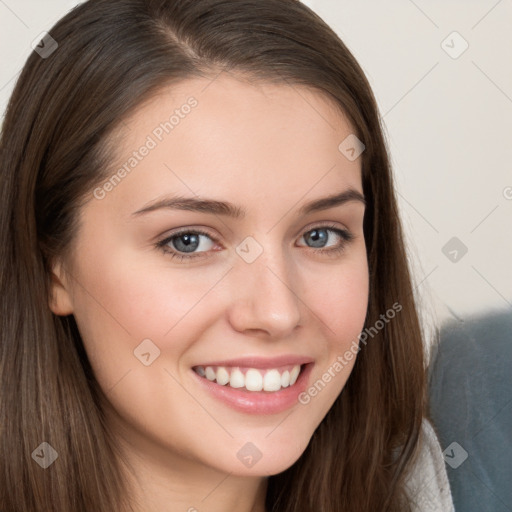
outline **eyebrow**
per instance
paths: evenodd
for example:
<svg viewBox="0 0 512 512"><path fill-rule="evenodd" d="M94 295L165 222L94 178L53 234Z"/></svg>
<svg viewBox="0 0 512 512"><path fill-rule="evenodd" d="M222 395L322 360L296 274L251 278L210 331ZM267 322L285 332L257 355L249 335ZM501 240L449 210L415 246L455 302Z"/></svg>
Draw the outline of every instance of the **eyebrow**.
<svg viewBox="0 0 512 512"><path fill-rule="evenodd" d="M137 216L161 209L171 209L193 211L217 215L221 215L231 217L235 219L243 219L246 214L244 209L232 203L205 198L176 196L159 199L132 213L132 216ZM299 210L299 215L306 215L314 212L321 211L345 204L352 201L357 201L366 205L366 201L363 195L355 189L350 188L340 193L311 201L302 206Z"/></svg>

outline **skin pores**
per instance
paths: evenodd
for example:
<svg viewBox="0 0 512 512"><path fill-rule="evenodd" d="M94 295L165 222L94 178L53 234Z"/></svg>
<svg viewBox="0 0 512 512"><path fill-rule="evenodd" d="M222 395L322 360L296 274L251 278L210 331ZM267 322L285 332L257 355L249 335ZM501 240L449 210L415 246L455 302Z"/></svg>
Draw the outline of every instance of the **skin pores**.
<svg viewBox="0 0 512 512"><path fill-rule="evenodd" d="M302 356L312 361L304 388L309 389L354 344L363 327L368 298L368 272L363 227L364 204L356 200L306 214L298 212L305 203L351 189L362 193L361 157L351 161L337 148L354 130L333 103L319 93L302 87L242 81L225 73L214 79L191 79L163 89L119 126L109 175L80 212L80 224L69 260L55 266L56 279L51 307L55 314L74 314L96 378L110 402L109 425L126 447L127 457L143 471L186 504L185 482L193 496L205 495L229 473L231 482L252 482L248 496L256 496L258 478L283 471L296 461L350 376L355 357L305 404L296 401L284 410L268 414L239 410L208 391L192 368L214 361L253 357ZM238 219L224 214L162 208L140 215L132 215L161 198L175 196L231 202L246 212ZM168 254L155 244L182 230L204 231L193 259L182 261L169 255L185 245L168 243ZM316 228L325 241L324 247L312 243L311 232ZM353 239L345 242L332 228L348 231Z"/></svg>

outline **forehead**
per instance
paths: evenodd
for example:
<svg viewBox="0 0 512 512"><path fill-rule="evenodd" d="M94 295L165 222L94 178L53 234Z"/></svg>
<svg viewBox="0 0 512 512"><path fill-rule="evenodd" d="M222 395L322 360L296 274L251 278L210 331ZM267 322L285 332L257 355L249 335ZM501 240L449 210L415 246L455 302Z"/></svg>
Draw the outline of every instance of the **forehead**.
<svg viewBox="0 0 512 512"><path fill-rule="evenodd" d="M109 171L112 175L124 166L126 170L122 180L111 195L132 207L140 207L140 201L148 201L168 192L208 195L261 205L261 201L282 200L283 196L320 195L350 187L361 191L360 159L348 160L338 146L355 131L340 108L328 96L310 88L289 84L277 84L260 81L253 83L223 73L215 78L194 78L161 89L120 124L114 137L112 165Z"/></svg>

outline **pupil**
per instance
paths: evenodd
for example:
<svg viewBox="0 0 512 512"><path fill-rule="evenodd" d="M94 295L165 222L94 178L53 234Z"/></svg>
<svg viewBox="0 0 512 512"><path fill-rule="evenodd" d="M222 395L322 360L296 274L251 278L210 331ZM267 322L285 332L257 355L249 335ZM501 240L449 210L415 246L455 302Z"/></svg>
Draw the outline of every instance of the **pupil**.
<svg viewBox="0 0 512 512"><path fill-rule="evenodd" d="M183 234L178 237L174 242L175 247L178 251L189 252L193 252L198 247L199 243L199 236L195 234Z"/></svg>
<svg viewBox="0 0 512 512"><path fill-rule="evenodd" d="M325 243L327 238L326 231L325 229L320 230L316 229L312 231L311 230L309 238L313 241L314 245L315 243L314 247L322 247Z"/></svg>

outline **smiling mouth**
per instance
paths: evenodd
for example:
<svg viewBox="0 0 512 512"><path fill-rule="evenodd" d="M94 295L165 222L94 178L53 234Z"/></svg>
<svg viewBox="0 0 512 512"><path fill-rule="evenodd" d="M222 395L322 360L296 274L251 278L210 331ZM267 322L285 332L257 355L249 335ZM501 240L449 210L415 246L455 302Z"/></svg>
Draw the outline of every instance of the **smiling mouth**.
<svg viewBox="0 0 512 512"><path fill-rule="evenodd" d="M263 391L271 393L279 391L284 388L290 387L294 385L303 369L307 365L287 365L268 369L262 369L247 367L211 366L196 366L192 368L199 376L204 378L219 385L251 392L259 392Z"/></svg>

